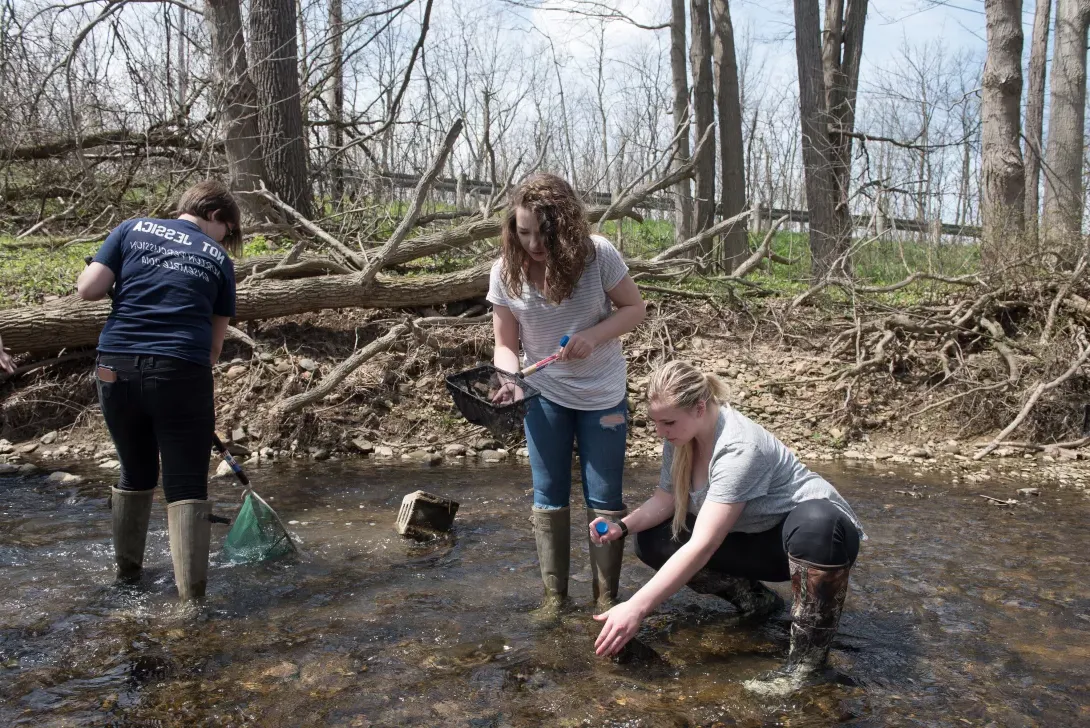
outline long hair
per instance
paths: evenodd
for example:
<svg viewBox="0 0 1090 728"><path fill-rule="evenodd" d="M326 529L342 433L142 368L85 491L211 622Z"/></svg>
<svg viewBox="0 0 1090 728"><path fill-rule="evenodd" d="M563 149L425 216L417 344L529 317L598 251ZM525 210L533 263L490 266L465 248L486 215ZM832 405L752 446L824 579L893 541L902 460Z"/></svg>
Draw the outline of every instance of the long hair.
<svg viewBox="0 0 1090 728"><path fill-rule="evenodd" d="M672 361L655 370L651 376L648 387L648 400L689 411L703 401L708 407L727 401L728 388L715 374L707 374L691 364L683 361ZM673 539L678 540L682 531L686 529L686 519L691 488L693 465L693 442L691 440L682 445L674 447L671 474L672 489L674 498L674 513L672 526Z"/></svg>
<svg viewBox="0 0 1090 728"><path fill-rule="evenodd" d="M508 293L514 297L521 296L530 260L518 237L515 213L518 208L525 208L537 216L544 240L546 255L545 295L548 301L556 305L570 297L594 252L583 204L569 183L555 175L542 173L531 176L514 190L508 204L502 230L502 252L503 258L502 281Z"/></svg>

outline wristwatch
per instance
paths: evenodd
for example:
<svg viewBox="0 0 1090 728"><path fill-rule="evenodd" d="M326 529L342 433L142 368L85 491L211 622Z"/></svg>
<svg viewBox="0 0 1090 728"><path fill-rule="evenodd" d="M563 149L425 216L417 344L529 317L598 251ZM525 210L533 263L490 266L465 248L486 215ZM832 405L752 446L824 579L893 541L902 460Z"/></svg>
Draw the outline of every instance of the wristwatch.
<svg viewBox="0 0 1090 728"><path fill-rule="evenodd" d="M620 520L616 522L620 528L622 532L622 537L627 537L629 534L629 530L627 526L623 520Z"/></svg>

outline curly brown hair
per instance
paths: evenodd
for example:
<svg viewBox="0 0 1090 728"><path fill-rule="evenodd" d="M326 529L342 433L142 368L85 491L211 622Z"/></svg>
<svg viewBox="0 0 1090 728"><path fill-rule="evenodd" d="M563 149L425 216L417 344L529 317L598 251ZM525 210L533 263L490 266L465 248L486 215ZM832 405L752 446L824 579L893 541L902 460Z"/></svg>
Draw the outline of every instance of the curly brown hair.
<svg viewBox="0 0 1090 728"><path fill-rule="evenodd" d="M556 175L543 173L530 176L514 190L508 204L502 230L502 250L503 260L502 281L509 294L515 297L521 296L531 259L518 238L515 214L520 207L531 211L537 216L545 243L546 255L545 296L550 303L558 304L570 297L585 269L588 260L593 259L594 249L583 204L569 183Z"/></svg>

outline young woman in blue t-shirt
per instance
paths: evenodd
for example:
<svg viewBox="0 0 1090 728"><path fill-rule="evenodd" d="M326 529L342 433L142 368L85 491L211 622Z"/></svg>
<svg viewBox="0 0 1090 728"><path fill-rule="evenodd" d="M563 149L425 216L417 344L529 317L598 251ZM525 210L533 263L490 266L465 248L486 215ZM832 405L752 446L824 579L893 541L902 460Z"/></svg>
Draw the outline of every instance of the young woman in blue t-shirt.
<svg viewBox="0 0 1090 728"><path fill-rule="evenodd" d="M110 234L76 284L80 296L86 300L101 300L113 288L113 308L99 339L96 377L101 410L121 461L120 479L111 496L113 542L119 581L132 582L140 578L151 507L161 460L163 488L168 507L168 529L176 586L183 601L203 597L206 588L210 534L211 502L207 500L207 477L215 421L212 367L220 354L229 319L235 314L235 273L228 251L236 255L241 248L240 209L227 188L219 182L205 181L188 188L178 201L178 219L135 219L124 222Z"/></svg>

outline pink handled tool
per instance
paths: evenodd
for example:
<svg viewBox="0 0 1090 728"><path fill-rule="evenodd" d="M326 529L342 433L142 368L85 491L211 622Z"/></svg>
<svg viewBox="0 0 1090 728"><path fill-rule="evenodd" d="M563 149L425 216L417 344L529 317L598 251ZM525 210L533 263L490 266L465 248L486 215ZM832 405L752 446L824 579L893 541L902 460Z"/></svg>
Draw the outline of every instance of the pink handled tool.
<svg viewBox="0 0 1090 728"><path fill-rule="evenodd" d="M518 372L518 377L526 377L536 372L555 361L561 353L559 352L523 369ZM560 347L564 348L569 341L569 336L565 335L560 341Z"/></svg>

